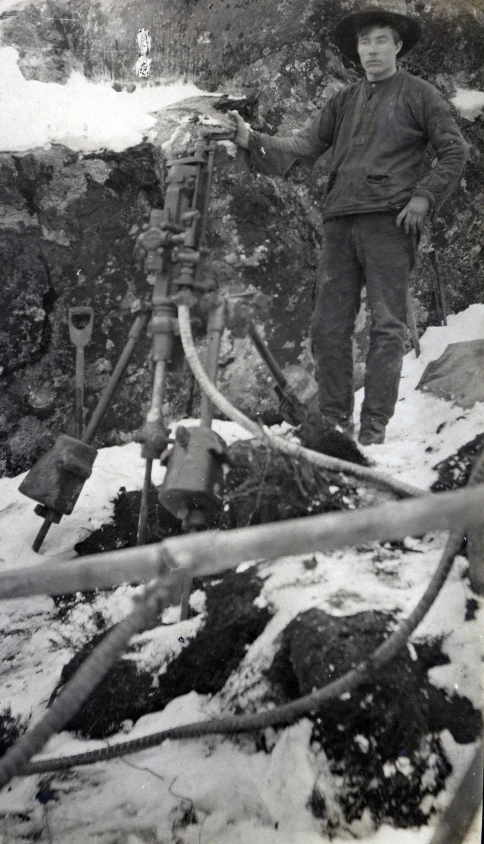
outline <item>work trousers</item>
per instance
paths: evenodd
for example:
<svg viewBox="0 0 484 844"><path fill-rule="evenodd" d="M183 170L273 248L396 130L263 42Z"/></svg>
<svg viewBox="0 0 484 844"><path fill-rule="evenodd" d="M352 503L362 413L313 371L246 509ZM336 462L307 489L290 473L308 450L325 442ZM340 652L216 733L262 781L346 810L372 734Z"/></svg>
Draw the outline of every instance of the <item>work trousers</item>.
<svg viewBox="0 0 484 844"><path fill-rule="evenodd" d="M397 398L405 342L408 277L415 260L415 236L405 234L402 226L396 228L397 211L351 215L331 219L324 223L325 244L311 324L313 352L317 368L320 410L326 417L343 422L352 417L354 400L352 339L360 304L362 287L366 284L368 305L371 316L369 350L366 363L361 421L377 429L384 427L393 414Z"/></svg>

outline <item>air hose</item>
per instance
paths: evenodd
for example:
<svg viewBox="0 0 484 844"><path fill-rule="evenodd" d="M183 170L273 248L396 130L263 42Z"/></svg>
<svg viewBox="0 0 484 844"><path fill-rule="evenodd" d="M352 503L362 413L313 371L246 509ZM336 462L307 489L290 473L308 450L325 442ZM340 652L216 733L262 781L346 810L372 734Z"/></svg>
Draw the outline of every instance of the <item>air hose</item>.
<svg viewBox="0 0 484 844"><path fill-rule="evenodd" d="M448 575L455 557L462 547L463 531L457 528L449 536L440 562L424 594L410 615L395 632L368 657L362 660L358 666L324 687L298 699L270 710L246 716L231 716L183 725L100 749L70 756L39 760L26 765L20 773L25 776L67 769L71 767L109 760L156 746L167 740L195 738L213 734L235 734L290 723L321 708L327 702L354 690L362 683L369 680L385 665L389 662L406 643L437 597ZM4 768L0 763L0 775ZM6 781L3 775L2 784Z"/></svg>
<svg viewBox="0 0 484 844"><path fill-rule="evenodd" d="M358 666L324 687L298 699L270 710L246 716L231 716L183 725L86 753L29 762L33 755L71 719L120 654L133 634L148 627L155 619L159 611L160 594L157 590L156 584L146 591L140 606L107 636L63 690L47 714L36 726L10 749L0 762L0 788L8 783L14 775L24 776L50 772L112 759L159 745L167 739L183 739L215 734L232 734L286 724L320 709L328 701L355 690L362 683L369 680L397 655L399 650L405 645L436 599L450 571L454 558L461 550L464 532L460 527L450 533L442 557L427 589L410 616L368 657L362 660ZM197 377L204 374L192 341L188 308L181 306L181 332L185 350L189 352L194 365L189 361ZM216 406L259 438L268 436L215 391L222 401ZM323 457L326 468L341 470L341 463L346 471L362 468L334 458L329 458L296 446L297 456ZM471 478L471 484L481 479L482 455ZM377 475L379 483L383 477L386 486L392 480L372 471L372 476ZM406 495L422 495L421 491L409 487L413 492L405 491ZM215 399L210 389L209 398Z"/></svg>
<svg viewBox="0 0 484 844"><path fill-rule="evenodd" d="M392 478L376 470L316 452L269 433L231 404L208 378L196 351L191 328L189 307L181 304L178 308L178 320L180 335L186 359L202 390L216 407L229 418L243 427L255 437L262 440L272 447L293 458L303 458L322 469L347 473L372 483L381 488L388 489L402 497L415 497L424 496L426 492L404 482Z"/></svg>

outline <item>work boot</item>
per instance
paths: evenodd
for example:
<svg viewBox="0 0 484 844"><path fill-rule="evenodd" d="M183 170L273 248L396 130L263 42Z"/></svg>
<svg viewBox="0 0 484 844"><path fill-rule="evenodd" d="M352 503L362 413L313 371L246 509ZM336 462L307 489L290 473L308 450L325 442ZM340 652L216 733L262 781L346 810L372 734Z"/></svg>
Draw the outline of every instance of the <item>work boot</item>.
<svg viewBox="0 0 484 844"><path fill-rule="evenodd" d="M362 420L358 440L361 445L367 446L377 444L383 444L385 440L385 426L383 423L379 423L373 420Z"/></svg>
<svg viewBox="0 0 484 844"><path fill-rule="evenodd" d="M354 429L353 423L349 420L345 423L336 421L333 417L329 418L324 414L310 409L304 421L296 430L302 445L312 450L362 465L367 465L367 460L357 447L353 439Z"/></svg>

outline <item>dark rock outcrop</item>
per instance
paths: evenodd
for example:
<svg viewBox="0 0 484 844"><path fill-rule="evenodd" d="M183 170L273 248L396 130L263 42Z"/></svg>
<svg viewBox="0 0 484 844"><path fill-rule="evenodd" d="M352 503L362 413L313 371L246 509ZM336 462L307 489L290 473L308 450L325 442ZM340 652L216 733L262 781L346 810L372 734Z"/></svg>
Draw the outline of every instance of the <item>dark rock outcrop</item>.
<svg viewBox="0 0 484 844"><path fill-rule="evenodd" d="M130 322L129 305L137 295L150 295L141 264L133 255L135 238L152 205L162 204L165 155L186 151L187 138L199 132L200 114L216 115L232 106L227 97L191 102L159 112L156 143L145 142L123 152L74 153L62 147L0 155L0 227L2 290L0 437L1 469L11 474L27 467L56 431L72 426L73 350L68 340L66 317L69 305L86 304L96 307L95 337L87 350L87 406L91 410L125 341ZM74 69L94 80L110 80L119 88L142 84L134 73L137 28L147 26L152 34L152 83L180 75L194 79L200 86L238 96L237 107L256 129L290 133L338 87L357 78L358 70L340 57L330 38L335 23L353 4L336 0L297 1L219 0L148 0L137 8L122 0L116 4L103 0L48 0L43 6L22 4L0 20L0 44L17 47L25 78L64 83ZM224 292L254 287L274 297L268 310L257 319L280 363L312 367L308 326L321 241L320 204L327 180L324 157L305 181L285 180L237 171L223 146L217 154L208 236L211 253L207 268ZM419 329L436 322L432 292L434 273L427 251L437 246L450 310L457 311L484 299L484 280L481 260L484 190L482 155L484 148L483 117L471 121L456 115L470 146L470 160L458 192L433 222L415 270L413 295ZM484 11L476 4L442 2L431 7L415 0L394 0L395 9L416 15L424 25L423 41L404 59L404 66L436 85L449 100L459 88L484 88ZM228 332L222 345L220 386L246 412L274 422L278 407L267 389L265 368L245 337ZM128 377L100 433L100 443L123 442L140 425L150 389L147 341L142 341L128 372ZM197 392L187 372L168 385L166 411L171 416L197 412ZM367 312L364 303L359 319L355 353L361 378L366 347ZM190 116L170 145L176 124Z"/></svg>

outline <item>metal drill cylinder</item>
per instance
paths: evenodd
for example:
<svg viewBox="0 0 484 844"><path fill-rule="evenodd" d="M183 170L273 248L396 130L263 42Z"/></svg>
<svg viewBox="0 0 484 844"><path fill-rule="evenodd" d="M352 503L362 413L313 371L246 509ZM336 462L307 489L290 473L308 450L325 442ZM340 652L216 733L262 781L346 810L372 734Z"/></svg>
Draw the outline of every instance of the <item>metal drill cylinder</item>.
<svg viewBox="0 0 484 844"><path fill-rule="evenodd" d="M190 511L199 510L209 518L214 516L221 510L223 499L224 479L223 464L227 462L226 445L222 438L210 429L202 427L188 429L178 426L174 446L167 458L167 471L159 493L160 503L176 517L184 520Z"/></svg>

